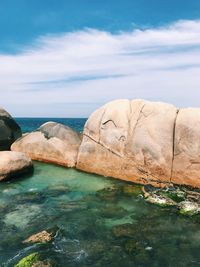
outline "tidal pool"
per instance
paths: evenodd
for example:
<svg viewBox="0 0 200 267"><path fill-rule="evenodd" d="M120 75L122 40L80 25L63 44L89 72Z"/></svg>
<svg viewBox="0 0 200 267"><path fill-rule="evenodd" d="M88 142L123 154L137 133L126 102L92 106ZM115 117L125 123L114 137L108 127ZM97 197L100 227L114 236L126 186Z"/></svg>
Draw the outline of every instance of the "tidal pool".
<svg viewBox="0 0 200 267"><path fill-rule="evenodd" d="M80 172L73 169L67 169L57 166L34 162L35 168L33 175L0 184L0 266L13 266L26 256L37 251L45 259L50 259L56 266L71 267L77 266L84 267L90 266L97 267L177 267L200 266L200 216L189 217L180 215L174 208L162 208L145 202L139 186L116 180ZM54 241L47 244L24 244L23 241L32 234L52 228L58 229Z"/></svg>

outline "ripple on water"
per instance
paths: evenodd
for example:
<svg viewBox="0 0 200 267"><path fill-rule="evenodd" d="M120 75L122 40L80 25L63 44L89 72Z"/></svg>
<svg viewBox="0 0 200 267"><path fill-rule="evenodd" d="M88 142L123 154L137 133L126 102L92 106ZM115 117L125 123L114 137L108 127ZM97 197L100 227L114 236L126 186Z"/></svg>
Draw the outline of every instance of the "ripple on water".
<svg viewBox="0 0 200 267"><path fill-rule="evenodd" d="M33 175L26 178L13 180L9 183L0 183L0 266L12 267L24 257L36 252L40 254L44 260L49 259L55 261L59 267L87 267L91 266L96 267L108 266L113 267L147 267L151 266L160 267L176 266L177 267L198 266L200 259L199 252L200 240L198 236L200 231L200 217L190 218L178 215L172 208L161 208L147 203L141 198L140 187L131 185L124 182L60 167L41 163L35 163L35 170ZM58 234L53 241L46 244L38 244L31 246L22 243L27 237L52 227L58 227Z"/></svg>

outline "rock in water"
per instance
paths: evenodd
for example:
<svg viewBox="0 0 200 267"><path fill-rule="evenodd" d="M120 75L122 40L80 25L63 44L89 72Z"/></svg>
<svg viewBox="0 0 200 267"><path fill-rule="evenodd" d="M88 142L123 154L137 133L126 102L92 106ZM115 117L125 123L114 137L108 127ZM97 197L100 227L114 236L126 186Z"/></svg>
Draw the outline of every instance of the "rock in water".
<svg viewBox="0 0 200 267"><path fill-rule="evenodd" d="M157 102L152 102L141 100L136 100L130 101L125 99L111 102L100 108L92 114L86 123L84 130L83 140L79 152L77 162L77 168L85 171L113 177L144 184L150 183L156 186L170 184L171 182L172 165L173 157L174 127L177 115L177 109L173 105Z"/></svg>
<svg viewBox="0 0 200 267"><path fill-rule="evenodd" d="M23 241L23 243L46 243L50 242L53 238L54 235L53 232L49 232L45 230L42 231L36 234L31 235L30 237Z"/></svg>
<svg viewBox="0 0 200 267"><path fill-rule="evenodd" d="M14 177L18 175L24 174L32 171L33 167L31 159L29 158L24 154L19 152L5 151L1 151L0 154L0 181L3 180Z"/></svg>
<svg viewBox="0 0 200 267"><path fill-rule="evenodd" d="M18 125L8 112L7 113L4 109L0 108L0 151L3 150L9 150L12 143L22 135L20 127Z"/></svg>
<svg viewBox="0 0 200 267"><path fill-rule="evenodd" d="M11 150L16 151L24 152L34 160L58 164L67 167L74 167L76 163L77 156L79 147L81 142L81 134L71 129L71 128L58 123L52 122L47 122L41 126L38 130L29 134L24 135L23 137L19 139L12 145Z"/></svg>

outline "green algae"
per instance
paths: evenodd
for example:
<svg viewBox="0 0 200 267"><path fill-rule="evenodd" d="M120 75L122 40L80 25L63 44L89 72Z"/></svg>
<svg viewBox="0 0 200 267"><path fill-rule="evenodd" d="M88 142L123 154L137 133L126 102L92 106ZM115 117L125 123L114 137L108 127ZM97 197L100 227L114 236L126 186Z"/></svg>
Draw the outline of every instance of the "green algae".
<svg viewBox="0 0 200 267"><path fill-rule="evenodd" d="M38 262L40 258L39 253L33 253L20 260L20 262L14 266L17 267L32 267L34 263L37 263Z"/></svg>

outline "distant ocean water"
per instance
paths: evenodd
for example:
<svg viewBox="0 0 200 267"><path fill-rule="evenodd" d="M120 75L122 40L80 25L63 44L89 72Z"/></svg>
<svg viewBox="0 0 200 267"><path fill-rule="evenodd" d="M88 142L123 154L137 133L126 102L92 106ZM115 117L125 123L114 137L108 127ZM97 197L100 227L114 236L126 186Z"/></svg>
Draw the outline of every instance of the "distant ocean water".
<svg viewBox="0 0 200 267"><path fill-rule="evenodd" d="M31 132L35 130L43 124L49 121L52 121L60 123L68 126L82 133L84 125L87 119L85 118L15 118L15 119L21 128L23 133L27 132Z"/></svg>

